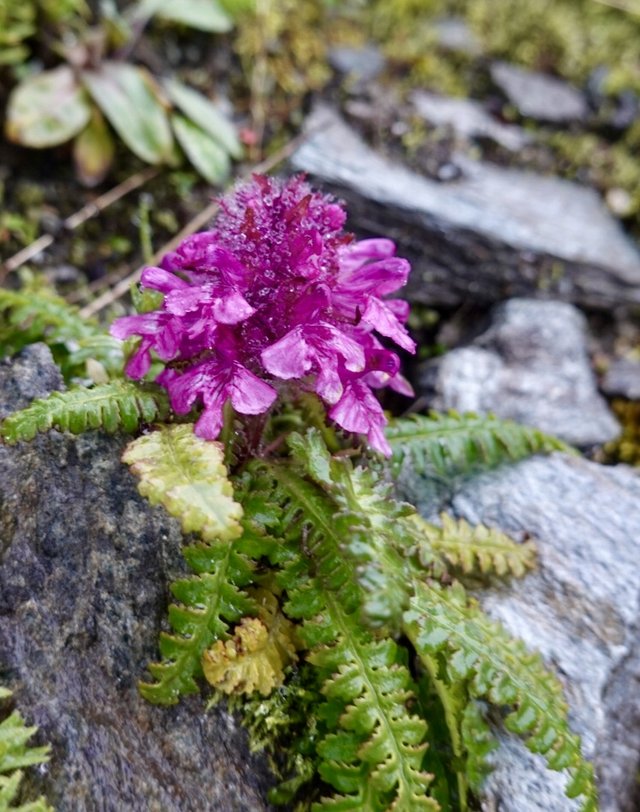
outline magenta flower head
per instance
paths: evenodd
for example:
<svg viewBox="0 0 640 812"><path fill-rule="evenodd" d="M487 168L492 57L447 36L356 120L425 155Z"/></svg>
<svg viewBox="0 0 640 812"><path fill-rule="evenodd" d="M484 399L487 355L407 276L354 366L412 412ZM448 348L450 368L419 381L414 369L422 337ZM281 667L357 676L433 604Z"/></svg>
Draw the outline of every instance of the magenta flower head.
<svg viewBox="0 0 640 812"><path fill-rule="evenodd" d="M381 343L380 337L414 353L415 345L404 326L408 316L408 303L385 297L405 284L410 268L408 261L394 256L395 244L386 238L357 241L343 230L346 215L342 207L330 197L313 191L301 176L285 181L257 175L220 201L220 212L212 229L187 238L157 266L144 269L141 284L165 295L160 310L115 320L110 333L121 339L139 335L141 340L125 371L131 378L141 378L149 371L152 350L166 365L156 381L167 389L174 412L186 415L197 403L204 407L194 429L201 438L215 439L221 430L224 403L229 400L238 414L251 415L266 413L279 396L296 388L315 392L329 408L329 417L345 430L366 435L371 446L384 454L391 453L382 429L387 422L373 389L388 386L409 396L413 390L399 372L399 357Z"/></svg>

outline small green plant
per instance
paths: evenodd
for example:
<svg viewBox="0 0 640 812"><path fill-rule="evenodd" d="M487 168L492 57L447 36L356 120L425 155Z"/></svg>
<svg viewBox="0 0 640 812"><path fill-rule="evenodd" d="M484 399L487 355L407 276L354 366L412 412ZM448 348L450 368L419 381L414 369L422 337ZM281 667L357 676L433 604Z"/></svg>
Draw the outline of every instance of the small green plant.
<svg viewBox="0 0 640 812"><path fill-rule="evenodd" d="M0 357L9 357L30 344L41 341L49 346L67 381L71 382L81 379L93 378L104 382L111 376L121 376L123 357L122 343L104 333L97 323L81 318L76 310L33 274L23 273L21 289L0 288Z"/></svg>
<svg viewBox="0 0 640 812"><path fill-rule="evenodd" d="M269 797L273 803L296 803L299 809L466 812L481 789L494 741L484 711L490 705L504 713L505 726L567 777L567 796L580 799L584 812L597 810L593 773L567 720L567 708L559 681L536 655L486 616L464 587L475 576L523 576L535 563L533 544L518 544L499 531L446 516L432 524L394 494L393 471L441 479L566 446L540 432L490 417L434 415L388 421L373 391L387 386L411 394L391 345L416 350L406 327L408 305L386 297L404 285L410 268L388 239L354 240L343 231L345 212L332 199L313 191L300 177L281 182L257 175L224 201L213 229L187 239L157 267L144 269L142 285L159 296L145 312L119 318L110 329L116 338L130 340L125 371L128 379L54 394L3 420L0 433L6 442L18 442L53 427L74 431L152 428L129 442L122 458L139 481L139 493L177 518L189 540L182 550L191 574L172 583L167 630L161 634L158 658L139 690L151 702L170 706L209 682L215 699L225 695L242 711L256 745L268 748L281 781Z"/></svg>
<svg viewBox="0 0 640 812"><path fill-rule="evenodd" d="M49 760L50 746L32 747L27 744L37 731L37 727L27 727L19 711L14 711L0 721L0 812L53 812L52 808L43 797L31 802L19 803L18 799L24 774L23 769L35 765L45 763ZM0 702L11 697L12 692L0 685Z"/></svg>
<svg viewBox="0 0 640 812"><path fill-rule="evenodd" d="M53 147L71 141L77 176L88 186L102 181L111 166L115 152L114 131L137 157L148 163L175 165L181 160L179 148L200 174L211 183L219 183L229 175L231 158L240 158L241 150L233 125L207 97L176 79L155 77L145 66L129 62L130 53L151 19L195 27L210 32L224 32L232 28L232 17L216 0L180 3L169 0L142 0L121 13L113 6L105 5L100 23L91 27L84 16L71 13L59 19L53 52L63 63L47 71L36 70L21 80L10 94L4 131L9 139L24 146L35 148Z"/></svg>

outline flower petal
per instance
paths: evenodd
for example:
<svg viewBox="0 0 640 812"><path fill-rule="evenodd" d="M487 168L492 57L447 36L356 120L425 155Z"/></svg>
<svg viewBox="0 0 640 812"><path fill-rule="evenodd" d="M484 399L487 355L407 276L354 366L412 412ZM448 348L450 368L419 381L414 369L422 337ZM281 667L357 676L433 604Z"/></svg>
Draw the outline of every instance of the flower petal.
<svg viewBox="0 0 640 812"><path fill-rule="evenodd" d="M362 323L376 330L378 333L391 339L401 347L409 352L415 353L416 345L409 335L407 330L398 320L396 316L388 306L386 302L371 296L368 301L362 316Z"/></svg>
<svg viewBox="0 0 640 812"><path fill-rule="evenodd" d="M268 410L277 397L277 391L240 364L236 362L234 366L232 379L229 385L229 393L233 407L241 414L260 414Z"/></svg>
<svg viewBox="0 0 640 812"><path fill-rule="evenodd" d="M150 288L166 294L177 289L188 287L188 283L184 280L172 273L162 268L152 266L144 269L141 276L141 282L144 287Z"/></svg>
<svg viewBox="0 0 640 812"><path fill-rule="evenodd" d="M295 378L300 378L307 374L311 368L313 355L310 347L303 337L303 327L296 327L274 344L262 351L261 360L266 370L271 374L284 380Z"/></svg>

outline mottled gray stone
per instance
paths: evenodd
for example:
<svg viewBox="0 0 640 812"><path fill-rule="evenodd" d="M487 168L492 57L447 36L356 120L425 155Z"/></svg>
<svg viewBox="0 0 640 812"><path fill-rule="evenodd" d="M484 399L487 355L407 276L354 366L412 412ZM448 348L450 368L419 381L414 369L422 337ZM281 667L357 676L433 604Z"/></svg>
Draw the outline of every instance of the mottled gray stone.
<svg viewBox="0 0 640 812"><path fill-rule="evenodd" d="M307 121L308 137L291 159L292 169L305 171L345 199L349 206L351 226L362 234L383 234L395 240L415 265L406 293L411 300L436 305L456 305L467 299L488 303L523 294L562 299L600 308L640 301L640 254L623 233L594 191L566 181L500 168L456 155L455 161L463 173L460 179L446 183L430 180L371 150L332 108L318 106Z"/></svg>
<svg viewBox="0 0 640 812"><path fill-rule="evenodd" d="M328 58L330 64L335 70L352 79L361 82L370 81L378 76L384 67L384 59L380 50L371 44L359 47L336 46L329 51Z"/></svg>
<svg viewBox="0 0 640 812"><path fill-rule="evenodd" d="M488 114L480 103L473 100L441 96L420 90L411 93L411 100L418 114L432 125L450 127L458 135L464 139L488 138L508 150L516 152L526 146L532 139L521 127L503 124L495 120Z"/></svg>
<svg viewBox="0 0 640 812"><path fill-rule="evenodd" d="M464 481L448 500L455 514L470 521L498 527L517 538L526 533L534 538L538 552L538 569L522 579L483 592L480 599L487 612L532 649L539 651L547 664L556 671L566 690L572 728L582 736L585 755L595 762L602 812L634 812L638 807L637 771L640 764L640 479L636 471L622 466L612 468L556 453L549 458L539 457ZM495 768L482 794L483 809L504 812L571 812L576 806L563 796L563 781L545 769L542 758L528 754L520 744L506 736L494 757Z"/></svg>
<svg viewBox="0 0 640 812"><path fill-rule="evenodd" d="M173 708L154 707L140 697L136 685L149 661L156 658L158 633L165 622L169 581L182 572L181 535L178 523L159 508L152 508L137 494L134 479L120 460L125 438L91 432L79 438L53 431L29 443L0 449L0 681L15 690L16 703L30 723L39 725L38 741L53 744L50 765L29 774L32 790L45 793L59 812L117 812L146 809L150 812L257 811L269 808L264 800L270 779L264 761L249 753L244 731L220 708L206 714L202 697L192 697ZM63 384L47 348L39 345L27 348L14 362L0 362L0 417Z"/></svg>
<svg viewBox="0 0 640 812"><path fill-rule="evenodd" d="M563 81L545 74L530 71L508 63L498 62L491 65L491 76L494 82L502 91L522 116L555 123L584 120L589 112L585 97L580 91Z"/></svg>
<svg viewBox="0 0 640 812"><path fill-rule="evenodd" d="M443 18L434 22L432 28L435 34L438 45L447 50L460 52L473 56L481 54L481 47L477 38L471 30L465 20L461 18L449 17L451 18Z"/></svg>
<svg viewBox="0 0 640 812"><path fill-rule="evenodd" d="M420 391L428 397L430 406L438 410L454 409L463 412L491 413L552 433L573 444L584 447L609 441L619 434L619 426L597 388L587 352L587 330L585 317L571 304L515 298L495 308L490 327L469 346L455 349L423 366L420 373Z"/></svg>
<svg viewBox="0 0 640 812"><path fill-rule="evenodd" d="M602 382L602 389L608 395L622 397L632 400L640 399L640 361L626 358L615 359L607 371Z"/></svg>

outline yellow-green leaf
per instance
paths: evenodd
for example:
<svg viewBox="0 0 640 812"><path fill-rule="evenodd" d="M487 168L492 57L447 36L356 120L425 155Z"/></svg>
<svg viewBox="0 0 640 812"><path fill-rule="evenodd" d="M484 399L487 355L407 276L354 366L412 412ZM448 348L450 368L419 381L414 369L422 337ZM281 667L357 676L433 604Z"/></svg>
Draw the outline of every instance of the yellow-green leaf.
<svg viewBox="0 0 640 812"><path fill-rule="evenodd" d="M192 424L165 427L134 440L125 450L123 461L131 466L132 473L141 478L137 489L153 504L161 504L174 516L180 520L184 531L199 533L206 541L234 539L241 534L242 507L233 499L233 489L225 467L222 447L219 443L202 440L194 435Z"/></svg>
<svg viewBox="0 0 640 812"><path fill-rule="evenodd" d="M172 125L177 139L191 163L205 179L214 184L220 183L229 175L230 163L228 154L203 130L181 115L174 114L171 119Z"/></svg>
<svg viewBox="0 0 640 812"><path fill-rule="evenodd" d="M98 70L84 70L81 77L92 97L121 138L138 157L152 165L171 161L172 156L173 140L164 104L154 80L144 68L127 64L110 61L105 61Z"/></svg>
<svg viewBox="0 0 640 812"><path fill-rule="evenodd" d="M90 122L84 130L76 137L73 147L73 155L77 178L86 186L92 187L98 184L104 179L112 164L115 146L113 138L103 117L98 110L94 108Z"/></svg>
<svg viewBox="0 0 640 812"><path fill-rule="evenodd" d="M416 513L409 516L409 523L425 538L427 554L434 552L442 556L451 564L468 574L473 572L494 573L499 576L513 575L519 578L535 566L536 552L534 543L530 540L518 543L500 530L482 525L471 525L462 518L456 519L444 513L440 516L441 526L432 525Z"/></svg>
<svg viewBox="0 0 640 812"><path fill-rule="evenodd" d="M296 659L294 636L294 625L279 611L276 597L264 590L255 590L261 604L260 618L246 617L239 623L232 638L226 641L219 640L204 653L202 661L203 673L208 682L222 692L248 694L257 691L264 695L268 695L284 682L284 668Z"/></svg>
<svg viewBox="0 0 640 812"><path fill-rule="evenodd" d="M66 142L82 131L90 119L91 109L83 89L77 82L72 69L68 66L62 66L53 70L40 73L21 82L10 96L7 109L6 134L9 139L22 145L35 148L43 148L55 146Z"/></svg>

